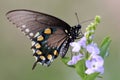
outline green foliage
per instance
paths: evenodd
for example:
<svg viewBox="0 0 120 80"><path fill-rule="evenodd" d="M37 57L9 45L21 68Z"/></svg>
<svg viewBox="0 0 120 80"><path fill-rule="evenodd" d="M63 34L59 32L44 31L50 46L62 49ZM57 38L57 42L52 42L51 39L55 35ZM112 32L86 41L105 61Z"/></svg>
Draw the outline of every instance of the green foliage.
<svg viewBox="0 0 120 80"><path fill-rule="evenodd" d="M95 80L96 78L99 74L100 73L94 73L89 75L88 75L82 80Z"/></svg>
<svg viewBox="0 0 120 80"><path fill-rule="evenodd" d="M78 74L82 79L86 76L85 71L86 69L85 64L85 60L83 59L79 61L78 61L76 65L75 64L75 68Z"/></svg>
<svg viewBox="0 0 120 80"><path fill-rule="evenodd" d="M61 58L62 62L66 65L68 66L70 67L74 67L72 68L76 67L73 65L69 66L69 65L67 65L68 61L72 60L68 57L63 57L65 58Z"/></svg>
<svg viewBox="0 0 120 80"><path fill-rule="evenodd" d="M100 54L103 58L108 55L108 52L111 41L110 37L105 37L107 38L104 38L100 46Z"/></svg>

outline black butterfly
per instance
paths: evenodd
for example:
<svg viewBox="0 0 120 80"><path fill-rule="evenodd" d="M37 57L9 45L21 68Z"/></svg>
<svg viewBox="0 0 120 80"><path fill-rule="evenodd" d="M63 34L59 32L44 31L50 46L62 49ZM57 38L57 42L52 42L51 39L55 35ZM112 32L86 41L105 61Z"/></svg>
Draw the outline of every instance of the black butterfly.
<svg viewBox="0 0 120 80"><path fill-rule="evenodd" d="M69 43L74 41L76 39L82 37L81 28L82 27L78 24L77 26L71 27L65 22L53 16L39 12L29 10L19 9L17 10L13 10L8 12L6 15L9 21L10 21L14 24L28 37L29 37L32 42L32 46L31 48L33 51L33 56L35 56L36 60L36 62L34 64L32 69L34 69L37 63L39 62L40 64L49 66L54 59L58 57L59 53L61 57L64 57L69 47Z"/></svg>

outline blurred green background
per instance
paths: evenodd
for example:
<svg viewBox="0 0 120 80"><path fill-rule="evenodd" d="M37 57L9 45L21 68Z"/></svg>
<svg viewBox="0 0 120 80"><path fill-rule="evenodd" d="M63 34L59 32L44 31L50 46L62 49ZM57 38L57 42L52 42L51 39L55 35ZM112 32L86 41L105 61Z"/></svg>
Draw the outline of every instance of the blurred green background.
<svg viewBox="0 0 120 80"><path fill-rule="evenodd" d="M105 60L105 72L103 75L103 79L96 79L99 80L120 80L120 52L119 46L120 44L120 16L120 0L0 0L0 80L80 80L79 77L76 72L72 69L67 67L61 62L60 57L54 61L50 67L46 67L39 65L38 65L34 71L31 70L33 62L34 62L34 57L32 56L32 52L30 49L31 45L30 40L23 35L15 26L8 22L8 21L5 16L6 12L7 12L14 9L28 9L42 12L53 15L60 18L65 21L72 26L76 25L77 21L74 13L77 12L79 17L79 21L84 21L93 18L97 15L100 15L102 18L101 23L98 27L96 31L95 41L99 43L100 43L103 38L107 35L111 37L112 41L110 48L110 55ZM83 24L82 25L82 30L85 31L86 26L91 22L87 22Z"/></svg>

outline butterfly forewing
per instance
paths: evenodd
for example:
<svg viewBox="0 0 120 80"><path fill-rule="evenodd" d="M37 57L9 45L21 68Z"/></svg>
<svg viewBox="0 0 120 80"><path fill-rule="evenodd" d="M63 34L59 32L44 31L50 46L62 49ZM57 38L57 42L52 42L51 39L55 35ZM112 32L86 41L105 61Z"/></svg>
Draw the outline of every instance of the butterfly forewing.
<svg viewBox="0 0 120 80"><path fill-rule="evenodd" d="M55 17L42 13L34 11L26 10L11 10L13 11L9 11L6 15L9 20L25 33L25 34L31 38L33 38L33 37L35 34L37 32L44 27L49 27L47 26L51 27L54 26L59 27L64 30L67 29L69 32L70 26L68 24L61 20ZM33 35L30 35L30 33L32 34L33 32Z"/></svg>
<svg viewBox="0 0 120 80"><path fill-rule="evenodd" d="M68 32L69 34L70 28L70 26L68 24L61 20L53 16L46 14L34 11L28 10L11 10L13 11L9 11L6 15L9 21L10 21L14 24L15 24L17 28L18 28L23 32L24 32L26 36L27 36L31 39L32 43L32 49L34 54L33 54L36 58L37 60L34 65L33 68L36 66L37 62L41 62L39 63L44 64L50 65L50 64L52 61L53 60L57 57L59 53L62 53L62 57L63 56L65 55L67 50L69 46L68 44L69 42L67 41L69 37Z"/></svg>

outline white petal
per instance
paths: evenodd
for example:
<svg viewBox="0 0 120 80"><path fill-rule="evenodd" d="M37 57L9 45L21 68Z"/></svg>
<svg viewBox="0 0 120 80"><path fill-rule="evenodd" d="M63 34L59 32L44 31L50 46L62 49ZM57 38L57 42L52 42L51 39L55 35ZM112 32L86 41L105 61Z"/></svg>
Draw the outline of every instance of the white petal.
<svg viewBox="0 0 120 80"><path fill-rule="evenodd" d="M91 74L95 72L93 69L88 69L84 72L87 74Z"/></svg>

